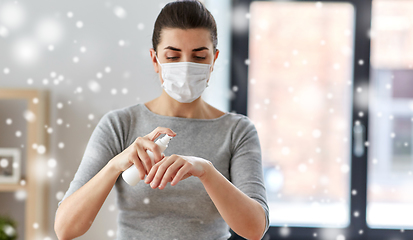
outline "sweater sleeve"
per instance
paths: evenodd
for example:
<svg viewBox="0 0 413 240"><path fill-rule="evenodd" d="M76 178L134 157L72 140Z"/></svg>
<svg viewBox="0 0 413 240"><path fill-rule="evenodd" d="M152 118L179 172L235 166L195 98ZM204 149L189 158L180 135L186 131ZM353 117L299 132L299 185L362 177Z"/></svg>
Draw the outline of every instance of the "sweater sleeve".
<svg viewBox="0 0 413 240"><path fill-rule="evenodd" d="M122 121L127 121L127 119L123 119L119 116L119 112L114 111L110 111L103 116L100 120L92 133L87 145L80 164L71 183L62 200L57 204L60 205L62 201L79 189L98 173L109 161L111 159L118 154L123 151L125 139L122 129Z"/></svg>
<svg viewBox="0 0 413 240"><path fill-rule="evenodd" d="M265 232L269 229L269 210L266 198L266 192L264 184L261 155L261 150L258 135L254 125L247 117L242 116L238 122L232 134L232 155L230 169L230 178L232 183L246 195L260 203L265 212L266 222L266 228Z"/></svg>

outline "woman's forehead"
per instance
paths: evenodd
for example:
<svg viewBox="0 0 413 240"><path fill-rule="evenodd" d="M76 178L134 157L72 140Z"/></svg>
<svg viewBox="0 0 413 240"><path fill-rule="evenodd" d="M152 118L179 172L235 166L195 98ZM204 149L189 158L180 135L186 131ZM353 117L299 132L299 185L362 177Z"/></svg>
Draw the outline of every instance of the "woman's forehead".
<svg viewBox="0 0 413 240"><path fill-rule="evenodd" d="M210 31L206 29L202 28L189 29L169 28L164 28L161 33L161 41L158 47L159 49L163 49L169 46L181 49L182 50L191 50L196 49L202 47L206 47L211 50L213 45L211 38Z"/></svg>

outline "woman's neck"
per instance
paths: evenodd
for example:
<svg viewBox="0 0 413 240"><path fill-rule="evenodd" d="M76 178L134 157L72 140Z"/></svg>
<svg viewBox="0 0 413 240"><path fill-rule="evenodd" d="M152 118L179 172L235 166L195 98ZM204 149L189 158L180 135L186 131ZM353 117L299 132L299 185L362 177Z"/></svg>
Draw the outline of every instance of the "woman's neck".
<svg viewBox="0 0 413 240"><path fill-rule="evenodd" d="M154 113L161 115L175 117L187 118L202 119L212 119L217 118L223 115L224 113L214 108L208 104L200 98L190 103L181 103L173 99L164 91L163 91L160 97L146 103L145 104L148 109Z"/></svg>

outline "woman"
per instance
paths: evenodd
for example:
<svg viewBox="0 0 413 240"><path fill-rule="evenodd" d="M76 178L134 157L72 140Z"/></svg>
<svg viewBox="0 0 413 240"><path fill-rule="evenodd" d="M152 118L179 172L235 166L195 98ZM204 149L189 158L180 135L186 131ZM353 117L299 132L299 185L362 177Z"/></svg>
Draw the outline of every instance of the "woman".
<svg viewBox="0 0 413 240"><path fill-rule="evenodd" d="M199 1L174 1L166 5L160 13L155 23L150 54L154 69L158 74L163 87L162 95L144 104L139 104L110 112L104 115L96 127L90 139L78 170L56 213L55 230L60 240L71 239L80 236L88 230L113 186L116 186L119 213L117 239L228 239L230 235L228 226L240 235L248 239L260 239L268 228L268 209L263 182L259 141L254 127L247 117L237 114L221 112L204 102L200 96L207 85L209 77L219 53L217 49L217 32L215 22L209 11ZM121 177L121 173L132 165L136 167L142 180L134 187L129 186ZM163 133L174 137L163 155L153 141ZM154 154L155 162L154 166L145 150L151 150Z"/></svg>

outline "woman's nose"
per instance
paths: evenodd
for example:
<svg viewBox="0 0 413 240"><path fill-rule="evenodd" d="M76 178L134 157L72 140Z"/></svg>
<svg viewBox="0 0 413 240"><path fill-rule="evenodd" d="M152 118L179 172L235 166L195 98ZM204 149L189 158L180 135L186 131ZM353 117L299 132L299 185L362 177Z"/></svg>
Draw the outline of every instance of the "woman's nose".
<svg viewBox="0 0 413 240"><path fill-rule="evenodd" d="M181 57L181 61L184 62L190 62L191 61L190 56L187 56L183 54Z"/></svg>

